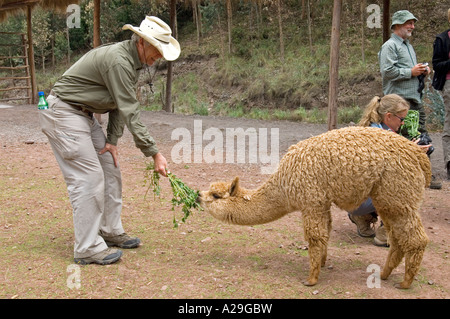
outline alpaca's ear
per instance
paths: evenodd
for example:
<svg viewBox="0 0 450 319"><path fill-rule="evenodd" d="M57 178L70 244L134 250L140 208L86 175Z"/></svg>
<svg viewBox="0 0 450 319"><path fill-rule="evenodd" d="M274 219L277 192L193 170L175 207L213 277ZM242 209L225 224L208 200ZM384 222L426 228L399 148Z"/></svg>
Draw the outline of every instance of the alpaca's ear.
<svg viewBox="0 0 450 319"><path fill-rule="evenodd" d="M238 190L239 186L239 177L235 177L235 178L231 184L229 194L230 192L230 196L235 196Z"/></svg>

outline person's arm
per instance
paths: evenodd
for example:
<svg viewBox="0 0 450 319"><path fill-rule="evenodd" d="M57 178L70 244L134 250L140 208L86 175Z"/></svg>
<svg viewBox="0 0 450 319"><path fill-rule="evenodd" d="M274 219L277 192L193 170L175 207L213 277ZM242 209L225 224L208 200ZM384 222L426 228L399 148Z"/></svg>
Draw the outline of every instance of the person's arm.
<svg viewBox="0 0 450 319"><path fill-rule="evenodd" d="M148 157L153 156L159 152L155 141L150 135L146 126L141 122L140 117L139 103L136 98L135 87L136 86L134 70L128 70L126 61L123 63L117 63L108 70L104 77L106 85L117 107L114 111L110 112L109 117L112 125L108 125L108 143L114 144L122 134L125 124L133 136L136 146Z"/></svg>
<svg viewBox="0 0 450 319"><path fill-rule="evenodd" d="M380 53L380 71L383 78L390 81L398 81L407 80L425 73L428 72L427 67L422 65L421 63L417 64L412 67L403 67L399 66L399 60L397 50L395 45L390 45L383 47Z"/></svg>
<svg viewBox="0 0 450 319"><path fill-rule="evenodd" d="M125 123L122 120L120 116L118 108L114 110L109 112L108 115L109 116L107 128L107 143L114 145L117 145L118 140L121 136L122 138Z"/></svg>
<svg viewBox="0 0 450 319"><path fill-rule="evenodd" d="M446 52L444 44L441 38L437 36L433 44L433 52L432 63L434 71L440 74L445 74L449 72L450 70L450 65L449 52Z"/></svg>

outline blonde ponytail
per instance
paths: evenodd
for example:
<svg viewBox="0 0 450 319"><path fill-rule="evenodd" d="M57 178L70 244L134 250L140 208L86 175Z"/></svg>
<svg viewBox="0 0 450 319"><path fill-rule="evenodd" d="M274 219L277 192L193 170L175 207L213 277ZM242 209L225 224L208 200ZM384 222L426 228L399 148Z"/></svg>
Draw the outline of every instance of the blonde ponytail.
<svg viewBox="0 0 450 319"><path fill-rule="evenodd" d="M379 123L383 122L384 116L388 113L397 114L405 110L409 110L409 106L408 102L397 94L390 94L381 98L377 96L371 99L366 108L358 125L361 126L369 126L373 123Z"/></svg>

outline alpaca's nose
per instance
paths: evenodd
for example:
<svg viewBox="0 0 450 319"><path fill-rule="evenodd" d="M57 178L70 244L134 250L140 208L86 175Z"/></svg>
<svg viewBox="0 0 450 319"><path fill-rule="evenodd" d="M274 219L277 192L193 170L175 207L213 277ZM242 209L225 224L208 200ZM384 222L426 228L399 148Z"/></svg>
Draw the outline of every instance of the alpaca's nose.
<svg viewBox="0 0 450 319"><path fill-rule="evenodd" d="M199 193L197 198L196 199L196 203L200 203L201 202L201 198L202 194L200 193Z"/></svg>

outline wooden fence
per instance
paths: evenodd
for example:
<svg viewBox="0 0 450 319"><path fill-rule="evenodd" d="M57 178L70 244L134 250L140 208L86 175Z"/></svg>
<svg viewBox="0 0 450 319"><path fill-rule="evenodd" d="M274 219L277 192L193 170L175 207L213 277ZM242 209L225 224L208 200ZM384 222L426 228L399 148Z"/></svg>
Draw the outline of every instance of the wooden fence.
<svg viewBox="0 0 450 319"><path fill-rule="evenodd" d="M30 104L33 102L32 77L30 69L28 43L26 34L17 32L0 32L0 36L5 37L7 43L1 43L0 46L2 48L1 53L10 52L5 55L0 55L0 102L6 102L16 100L23 100Z"/></svg>

